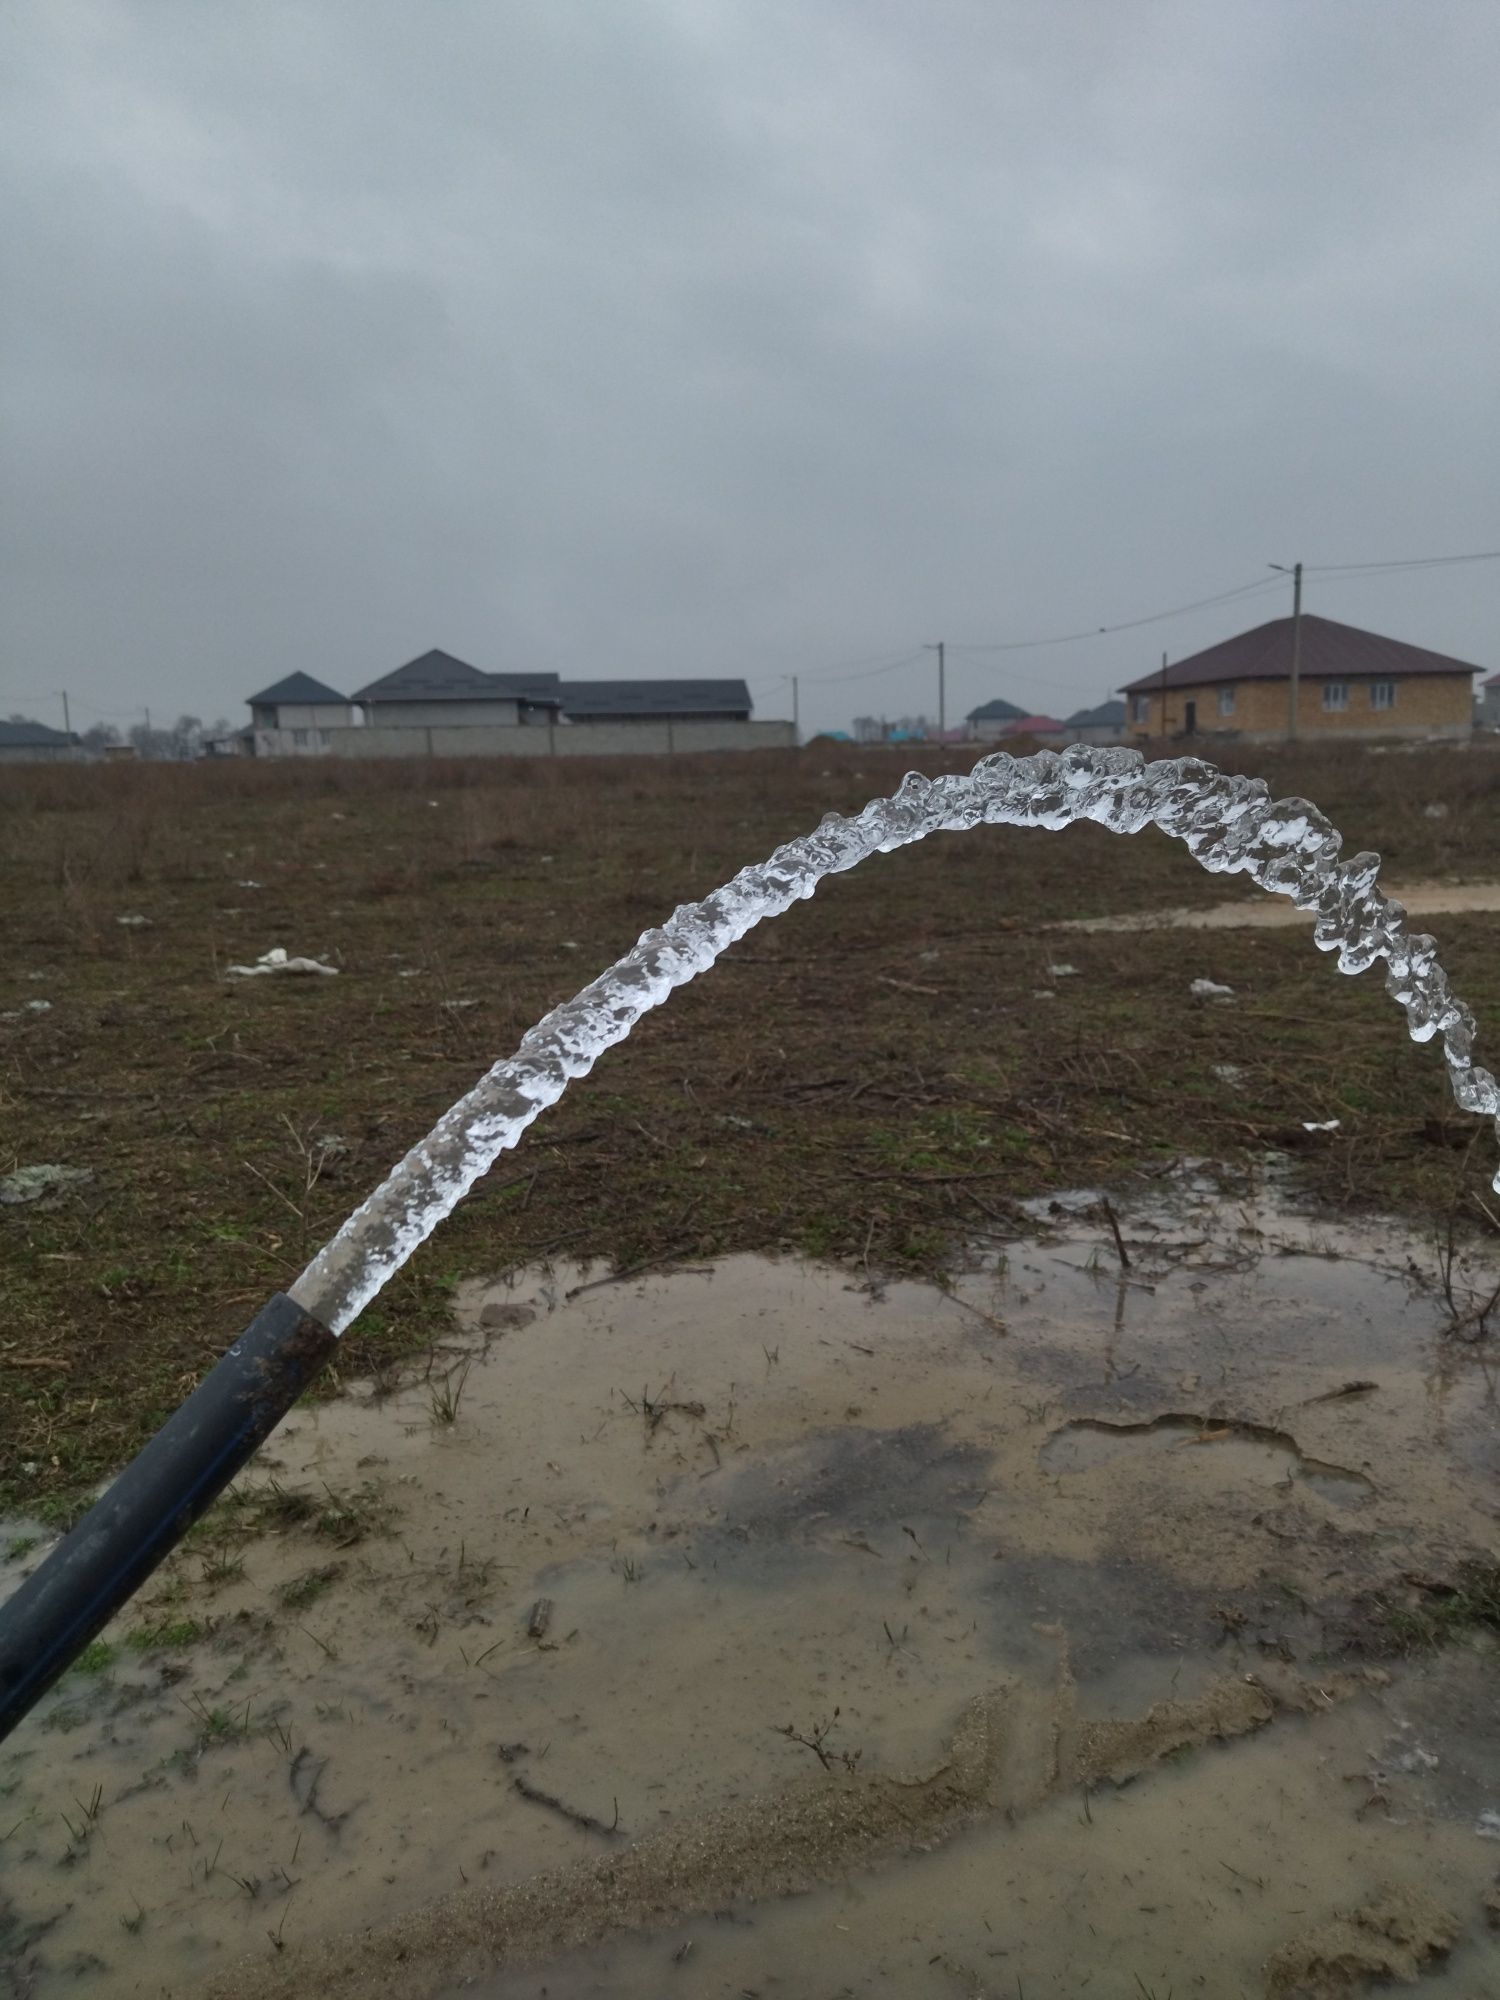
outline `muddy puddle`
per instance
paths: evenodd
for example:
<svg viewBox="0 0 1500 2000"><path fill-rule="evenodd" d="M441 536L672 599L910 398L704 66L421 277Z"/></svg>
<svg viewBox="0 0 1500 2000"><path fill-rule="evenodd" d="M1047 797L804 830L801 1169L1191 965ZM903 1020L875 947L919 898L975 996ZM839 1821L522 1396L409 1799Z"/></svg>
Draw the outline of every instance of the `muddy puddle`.
<svg viewBox="0 0 1500 2000"><path fill-rule="evenodd" d="M993 1994L1338 1992L1320 1966L1338 1960L1469 2000L1500 1989L1500 1939L1483 1906L1500 1866L1500 1657L1481 1633L1432 1652L1412 1636L1465 1564L1500 1556L1500 1431L1487 1349L1446 1332L1429 1248L1392 1226L1357 1230L1300 1216L1266 1187L1236 1202L1171 1181L1115 1198L1127 1267L1092 1195L1033 1207L1034 1234L976 1249L950 1291L747 1257L622 1284L565 1267L462 1290L452 1344L399 1386L350 1383L336 1401L300 1408L214 1518L0 1753L0 1993L200 1995ZM13 1574L35 1558L18 1526L5 1539Z"/></svg>
<svg viewBox="0 0 1500 2000"><path fill-rule="evenodd" d="M1278 897L1256 896L1195 908L1182 907L1060 922L1051 928L1087 932L1132 932L1163 929L1281 928L1302 925L1310 929L1314 917ZM1382 888L1413 917L1500 911L1500 882L1449 883L1426 881Z"/></svg>

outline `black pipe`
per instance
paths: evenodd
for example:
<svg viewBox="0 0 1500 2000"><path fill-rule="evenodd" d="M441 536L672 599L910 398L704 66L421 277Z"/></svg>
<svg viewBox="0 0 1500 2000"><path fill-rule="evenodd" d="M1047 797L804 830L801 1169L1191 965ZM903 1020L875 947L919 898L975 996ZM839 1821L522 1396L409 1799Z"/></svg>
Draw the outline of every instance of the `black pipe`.
<svg viewBox="0 0 1500 2000"><path fill-rule="evenodd" d="M288 1411L337 1346L337 1337L284 1293L271 1299L217 1365L104 1494L0 1609L0 1740L4 1739L188 1530Z"/></svg>

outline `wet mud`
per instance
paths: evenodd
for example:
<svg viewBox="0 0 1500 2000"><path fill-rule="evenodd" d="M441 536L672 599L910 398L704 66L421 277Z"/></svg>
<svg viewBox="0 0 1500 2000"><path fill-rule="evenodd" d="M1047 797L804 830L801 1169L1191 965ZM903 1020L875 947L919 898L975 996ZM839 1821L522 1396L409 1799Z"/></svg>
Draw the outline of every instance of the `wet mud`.
<svg viewBox="0 0 1500 2000"><path fill-rule="evenodd" d="M1125 1264L1093 1196L1035 1207L1030 1234L973 1250L949 1291L751 1257L621 1284L565 1267L461 1289L452 1342L403 1383L349 1383L335 1401L301 1407L194 1541L0 1755L0 1993L222 1995L804 1993L1242 1994L1320 1992L1336 1942L1418 1955L1426 1990L1471 1998L1500 1988L1500 1936L1485 1920L1500 1858L1500 1657L1482 1629L1413 1652L1408 1600L1500 1555L1500 1429L1486 1344L1454 1337L1427 1246L1384 1223L1359 1231L1295 1213L1268 1183L1232 1205L1179 1179L1116 1200ZM6 1539L12 1574L36 1558L19 1523Z"/></svg>

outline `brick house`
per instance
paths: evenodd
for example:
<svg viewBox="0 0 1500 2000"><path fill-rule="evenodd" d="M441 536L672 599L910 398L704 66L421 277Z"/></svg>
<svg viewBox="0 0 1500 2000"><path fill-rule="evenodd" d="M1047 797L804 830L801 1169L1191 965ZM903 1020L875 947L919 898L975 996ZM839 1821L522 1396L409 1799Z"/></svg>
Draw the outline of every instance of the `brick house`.
<svg viewBox="0 0 1500 2000"><path fill-rule="evenodd" d="M1500 673L1496 673L1481 684L1478 720L1481 726L1488 729L1500 729Z"/></svg>
<svg viewBox="0 0 1500 2000"><path fill-rule="evenodd" d="M1301 737L1378 738L1468 738L1473 728L1473 676L1483 669L1426 649L1314 615L1302 615L1296 733ZM1284 617L1240 634L1159 671L1147 674L1120 690L1127 700L1126 741L1171 737L1232 737L1252 744L1282 740L1289 735L1293 618Z"/></svg>

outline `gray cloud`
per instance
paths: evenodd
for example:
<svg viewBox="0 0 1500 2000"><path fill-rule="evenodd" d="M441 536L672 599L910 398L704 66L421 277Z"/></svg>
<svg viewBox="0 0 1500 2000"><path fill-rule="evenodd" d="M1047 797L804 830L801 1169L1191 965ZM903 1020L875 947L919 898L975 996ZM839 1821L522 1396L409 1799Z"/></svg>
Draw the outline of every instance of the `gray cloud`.
<svg viewBox="0 0 1500 2000"><path fill-rule="evenodd" d="M1335 562L1496 547L1500 18L1487 0L1131 4L729 0L190 5L186 0L14 0L3 27L6 470L3 711L67 685L77 710L220 711L295 666L351 686L436 643L490 668L747 675L766 713L788 712L778 675L801 672L805 723L933 704L930 665L819 686L818 672L921 644L1026 637L1132 617L1255 577L1267 559ZM1066 711L1155 663L1285 607L1275 593L1146 631L1033 654L952 656L950 709L996 694ZM1310 606L1493 665L1500 566L1312 586Z"/></svg>

